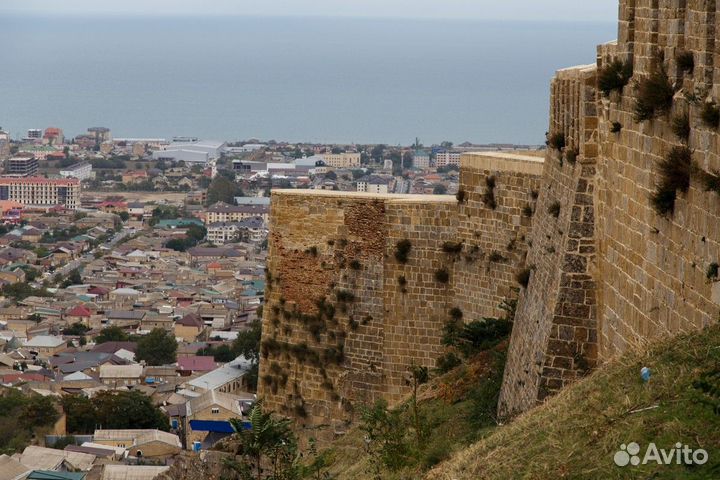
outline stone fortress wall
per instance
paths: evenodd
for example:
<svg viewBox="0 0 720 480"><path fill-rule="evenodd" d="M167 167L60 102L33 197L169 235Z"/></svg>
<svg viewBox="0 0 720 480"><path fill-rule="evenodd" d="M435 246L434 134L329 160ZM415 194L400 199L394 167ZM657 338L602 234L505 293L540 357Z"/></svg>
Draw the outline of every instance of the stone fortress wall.
<svg viewBox="0 0 720 480"><path fill-rule="evenodd" d="M621 0L618 40L598 47L595 64L560 70L552 81L549 135L562 134L565 145L563 149L548 148L544 163L535 158L506 154L467 154L462 157L459 198L436 196L402 196L313 191L275 191L272 197L270 250L259 389L269 408L296 417L306 427L324 427L324 432L342 431L353 418L357 404L383 398L395 403L408 392L407 371L410 365L433 366L442 349L440 338L451 308L460 308L466 321L502 314L497 305L518 295L516 272L530 268L530 284L520 290L498 413L506 417L528 409L601 363L637 344L659 336L699 329L717 320L720 309L720 281L708 273L720 262L720 188L708 192L696 172L716 175L720 168L718 129L703 122L700 114L706 101L720 102L719 2L715 0ZM673 212L658 214L649 199L661 181L658 165L672 149L684 144L690 149L696 166L687 193L678 191ZM639 82L662 68L675 90L671 111L640 122L635 115ZM598 90L598 74L615 60L633 63L633 78L621 91L605 95ZM691 135L686 140L673 133L672 119L688 115ZM677 59L690 53L695 64L691 72L682 70ZM406 263L397 259L398 243L409 244Z"/></svg>
<svg viewBox="0 0 720 480"><path fill-rule="evenodd" d="M700 116L704 101L717 101L720 93L720 55L716 22L720 12L720 2L703 0L621 0L618 41L599 46L596 64L559 71L552 83L550 133L565 133L569 149L576 148L579 153L575 166L561 161L558 150L548 150L537 215L533 219L532 247L527 261L536 265L528 289L521 294L501 396L500 414L510 415L527 409L592 367L654 337L699 329L717 320L720 309L720 285L706 272L720 257L720 196L706 189L694 173L688 193L677 192L674 212L662 216L653 209L650 198L660 181L658 165L673 148L686 144L693 152L693 160L703 172L716 173L720 168L717 128L705 126ZM641 122L634 118L640 80L662 66L675 90L671 111ZM633 62L633 80L619 92L603 95L597 88L597 74L615 59ZM672 132L672 120L688 114L691 135L685 141ZM690 73L679 67L677 57L691 52L695 67ZM550 201L560 201L560 216L553 220L544 207ZM546 244L554 246L550 256Z"/></svg>
<svg viewBox="0 0 720 480"><path fill-rule="evenodd" d="M408 370L412 365L433 367L443 350L441 342L442 329L453 308L460 308L466 320L504 314L498 307L503 300L517 298L516 272L524 267L530 223L528 209L533 210L542 172L543 158L504 154L470 154L462 156L460 196L384 195L348 192L284 190L272 192L269 250L260 369L259 394L268 409L291 416L321 439L343 431L354 418L357 405L383 398L393 404L409 393ZM406 244L404 258L398 245Z"/></svg>

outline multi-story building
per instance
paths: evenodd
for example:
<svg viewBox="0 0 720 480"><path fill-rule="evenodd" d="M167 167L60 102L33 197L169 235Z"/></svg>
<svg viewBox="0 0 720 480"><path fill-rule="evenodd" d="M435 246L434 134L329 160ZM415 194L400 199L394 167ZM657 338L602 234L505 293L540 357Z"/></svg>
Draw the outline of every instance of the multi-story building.
<svg viewBox="0 0 720 480"><path fill-rule="evenodd" d="M362 192L382 194L388 194L391 190L391 186L394 181L392 177L385 177L375 175L363 178L357 181L357 191Z"/></svg>
<svg viewBox="0 0 720 480"><path fill-rule="evenodd" d="M27 207L47 208L55 206L62 206L69 209L77 209L80 204L80 181L76 179L49 179L42 177L0 177L0 200L13 200Z"/></svg>
<svg viewBox="0 0 720 480"><path fill-rule="evenodd" d="M43 137L43 143L46 143L50 145L62 145L64 142L64 136L62 128L53 127L49 127L45 129Z"/></svg>
<svg viewBox="0 0 720 480"><path fill-rule="evenodd" d="M76 178L80 180L84 180L90 178L92 175L92 165L87 162L80 162L67 167L60 170L60 175L64 178Z"/></svg>
<svg viewBox="0 0 720 480"><path fill-rule="evenodd" d="M265 205L251 205L235 206L222 202L218 202L209 207L206 212L205 219L205 224L236 222L246 218L255 217L260 217L267 223L269 207Z"/></svg>
<svg viewBox="0 0 720 480"><path fill-rule="evenodd" d="M267 235L267 230L265 227L265 223L261 217L253 217L237 222L224 223L220 222L209 224L207 226L207 240L216 245L223 245L230 242L238 241L261 242Z"/></svg>
<svg viewBox="0 0 720 480"><path fill-rule="evenodd" d="M27 177L37 175L39 166L36 158L31 155L19 155L9 159L6 163L5 168L5 174L20 177Z"/></svg>
<svg viewBox="0 0 720 480"><path fill-rule="evenodd" d="M4 158L10 154L10 137L9 133L5 131L0 127L0 158Z"/></svg>
<svg viewBox="0 0 720 480"><path fill-rule="evenodd" d="M461 154L458 152L440 152L436 154L435 167L443 167L451 165L460 166L460 158Z"/></svg>
<svg viewBox="0 0 720 480"><path fill-rule="evenodd" d="M428 169L430 166L430 156L427 152L422 150L419 150L415 152L413 159L413 167L419 169Z"/></svg>
<svg viewBox="0 0 720 480"><path fill-rule="evenodd" d="M29 140L34 141L41 140L43 135L43 131L40 129L29 129L26 135L26 139Z"/></svg>
<svg viewBox="0 0 720 480"><path fill-rule="evenodd" d="M361 153L353 153L327 154L327 153L322 155L324 161L326 165L331 167L338 168L346 168L359 167L361 164Z"/></svg>

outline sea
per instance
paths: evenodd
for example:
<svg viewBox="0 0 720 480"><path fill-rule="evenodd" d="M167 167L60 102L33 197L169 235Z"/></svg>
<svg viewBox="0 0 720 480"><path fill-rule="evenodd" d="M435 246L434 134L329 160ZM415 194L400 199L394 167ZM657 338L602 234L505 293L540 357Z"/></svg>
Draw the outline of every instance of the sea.
<svg viewBox="0 0 720 480"><path fill-rule="evenodd" d="M424 144L447 142L542 144L548 123L549 82L557 69L594 62L597 45L616 38L616 24L593 22L493 22L487 21L296 17L48 16L11 14L0 16L0 127L19 138L30 128L62 127L67 137L83 133L90 127L108 126L115 137L159 137L188 136L227 141L251 139L299 142L411 144L417 139Z"/></svg>

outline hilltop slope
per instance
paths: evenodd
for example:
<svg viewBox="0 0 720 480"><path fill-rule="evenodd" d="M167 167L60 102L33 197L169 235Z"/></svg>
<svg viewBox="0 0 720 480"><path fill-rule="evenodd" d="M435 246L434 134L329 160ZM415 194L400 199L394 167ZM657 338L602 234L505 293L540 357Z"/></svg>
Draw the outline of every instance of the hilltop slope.
<svg viewBox="0 0 720 480"><path fill-rule="evenodd" d="M715 325L703 331L665 340L639 352L628 354L601 367L590 376L568 388L542 405L529 411L427 473L425 478L435 480L486 479L612 478L693 479L720 478L720 326ZM632 442L640 443L642 457L649 442L655 442L658 448L670 449L679 441L693 449L702 448L708 452L709 460L703 466L665 465L616 466L613 459L620 446ZM641 381L640 370L645 365L653 372L647 385Z"/></svg>

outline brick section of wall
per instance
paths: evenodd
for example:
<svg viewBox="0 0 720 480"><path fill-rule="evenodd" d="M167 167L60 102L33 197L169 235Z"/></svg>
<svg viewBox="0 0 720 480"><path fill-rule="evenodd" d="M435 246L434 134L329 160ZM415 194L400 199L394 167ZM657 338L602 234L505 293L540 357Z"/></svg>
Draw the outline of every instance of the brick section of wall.
<svg viewBox="0 0 720 480"><path fill-rule="evenodd" d="M463 203L451 196L379 195L345 192L305 191L274 191L272 196L266 303L264 308L259 393L267 408L298 419L298 426L312 429L312 435L324 441L345 430L354 419L357 405L383 398L394 404L409 394L408 375L410 365L434 366L442 351L441 333L453 307L462 308L468 321L501 314L497 307L505 298L516 298L515 273L524 265L530 219L522 214L526 205L534 206L532 191L538 191L543 159L507 154L469 154L462 158L461 188L469 194ZM408 240L411 246L406 264L395 258L398 242ZM494 176L496 209L487 207L487 176ZM437 272L446 271L447 283L438 279ZM493 251L503 256L490 261Z"/></svg>
<svg viewBox="0 0 720 480"><path fill-rule="evenodd" d="M694 174L688 194L678 193L673 215L659 216L651 206L650 197L659 181L658 164L672 148L683 144L671 129L672 117L688 114L692 131L687 143L696 165L707 172L720 171L720 148L717 129L705 127L699 115L705 100L719 101L720 70L716 50L719 34L715 25L720 6L715 0L624 0L620 2L619 42L598 46L597 67L602 68L615 58L634 60L634 80L619 93L604 97L594 92L593 70L583 67L558 72L552 84L550 132L563 131L580 152L577 166L571 168L558 162L556 153L549 152L532 233L528 262L536 265L528 290L521 295L501 397L500 413L507 415L523 411L582 374L583 370L654 338L701 328L717 320L720 303L720 283L706 277L708 266L720 260L720 196L707 190ZM632 85L658 66L663 66L676 90L672 111L651 121L635 122L634 113L637 91ZM681 72L676 60L680 52L692 52L696 64L693 73ZM549 201L560 201L561 213L556 222L543 213ZM612 132L613 124L621 124L621 131Z"/></svg>
<svg viewBox="0 0 720 480"><path fill-rule="evenodd" d="M499 415L508 416L527 409L572 381L594 366L597 357L596 306L597 289L592 274L595 263L594 212L593 194L596 171L598 124L595 97L596 70L593 65L560 71L552 83L550 131L564 133L567 144L566 151L578 150L579 154L574 164L556 150L549 150L545 161L543 179L533 220L533 228L527 263L532 266L531 282L520 296L499 405Z"/></svg>

